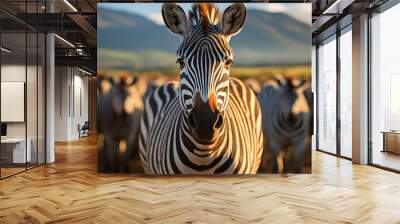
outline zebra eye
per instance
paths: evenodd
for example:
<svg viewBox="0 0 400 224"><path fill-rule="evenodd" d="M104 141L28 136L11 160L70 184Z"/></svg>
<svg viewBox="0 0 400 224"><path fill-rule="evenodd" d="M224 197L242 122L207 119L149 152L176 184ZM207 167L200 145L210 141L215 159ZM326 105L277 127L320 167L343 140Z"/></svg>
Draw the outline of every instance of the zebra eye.
<svg viewBox="0 0 400 224"><path fill-rule="evenodd" d="M233 62L233 60L229 59L225 61L224 65L226 68L230 68L232 66Z"/></svg>
<svg viewBox="0 0 400 224"><path fill-rule="evenodd" d="M183 69L185 67L185 63L183 59L184 58L178 58L176 62L177 63L179 63L180 67L180 69Z"/></svg>

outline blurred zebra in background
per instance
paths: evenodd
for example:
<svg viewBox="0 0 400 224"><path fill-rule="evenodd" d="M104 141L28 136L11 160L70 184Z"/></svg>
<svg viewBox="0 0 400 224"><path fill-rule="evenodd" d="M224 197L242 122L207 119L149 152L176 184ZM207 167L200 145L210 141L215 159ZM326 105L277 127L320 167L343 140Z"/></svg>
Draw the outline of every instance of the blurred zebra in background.
<svg viewBox="0 0 400 224"><path fill-rule="evenodd" d="M145 110L141 122L139 141L140 155L144 169L147 174L204 174L221 173L230 174L237 173L242 174L257 173L262 153L262 146L261 113L255 94L238 79L229 78L229 71L233 61L233 52L229 45L229 39L240 31L244 23L246 15L246 7L242 4L234 4L227 8L222 17L214 4L201 4L193 4L188 21L183 9L175 4L163 4L162 11L164 21L169 30L181 36L182 41L177 54L180 67L180 83L170 82L155 90L145 103Z"/></svg>
<svg viewBox="0 0 400 224"><path fill-rule="evenodd" d="M306 160L308 165L310 163L311 151L312 119L312 95L309 82L293 79L278 77L276 79L266 82L258 96L262 112L263 120L264 144L264 149L262 162L260 166L260 170L265 170L276 173L287 173L289 172L300 173L304 172L304 165Z"/></svg>
<svg viewBox="0 0 400 224"><path fill-rule="evenodd" d="M143 112L143 99L147 91L147 80L143 78L139 79L127 73L117 76L111 76L99 74L98 79L98 90L99 90L97 102L98 133L98 172L129 172L141 170L137 148L140 119Z"/></svg>
<svg viewBox="0 0 400 224"><path fill-rule="evenodd" d="M258 80L254 78L248 78L244 80L244 82L257 96L261 90L261 82Z"/></svg>

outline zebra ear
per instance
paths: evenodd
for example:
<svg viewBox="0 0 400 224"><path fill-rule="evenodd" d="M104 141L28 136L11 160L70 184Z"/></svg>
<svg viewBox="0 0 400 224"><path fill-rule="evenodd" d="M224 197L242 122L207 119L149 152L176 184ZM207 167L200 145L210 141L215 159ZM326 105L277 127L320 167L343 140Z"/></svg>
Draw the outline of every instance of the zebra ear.
<svg viewBox="0 0 400 224"><path fill-rule="evenodd" d="M244 4L240 3L235 3L227 8L224 12L222 19L222 32L226 35L231 36L235 35L240 32L244 24L246 17L246 8Z"/></svg>
<svg viewBox="0 0 400 224"><path fill-rule="evenodd" d="M182 36L185 35L188 30L187 23L186 15L183 9L179 6L173 3L164 3L162 7L162 13L163 19L166 25L170 31L174 33Z"/></svg>

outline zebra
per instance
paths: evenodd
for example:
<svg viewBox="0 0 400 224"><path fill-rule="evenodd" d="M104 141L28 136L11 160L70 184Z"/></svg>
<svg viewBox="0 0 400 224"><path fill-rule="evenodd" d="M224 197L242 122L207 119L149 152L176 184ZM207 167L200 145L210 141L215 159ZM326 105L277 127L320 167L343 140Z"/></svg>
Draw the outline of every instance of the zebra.
<svg viewBox="0 0 400 224"><path fill-rule="evenodd" d="M180 6L173 3L167 3L162 5L162 13L165 24L170 31L180 36L182 40L177 51L177 62L180 67L180 77L179 82L169 82L155 90L145 103L144 114L142 118L139 140L140 157L146 174L256 174L261 160L263 144L261 117L261 112L255 94L239 80L229 77L230 68L233 63L233 52L229 44L230 38L241 31L246 17L246 9L244 4L234 4L228 7L221 16L216 5L200 3L193 5L188 17Z"/></svg>
<svg viewBox="0 0 400 224"><path fill-rule="evenodd" d="M292 172L299 173L304 172L304 167L305 155L310 155L311 147L310 143L311 137L310 132L312 116L310 112L310 103L308 97L308 84L300 80L279 77L265 83L258 97L260 103L263 119L263 127L265 142L261 169L279 173L286 172Z"/></svg>
<svg viewBox="0 0 400 224"><path fill-rule="evenodd" d="M139 154L137 149L140 118L142 115L144 105L143 102L143 96L145 93L147 84L146 80L136 78L130 74L126 73L113 77L107 74L102 74L98 76L98 88L99 92L97 102L98 118L98 129L99 133L98 138L98 172L119 172L128 173L141 170L140 162L138 161Z"/></svg>
<svg viewBox="0 0 400 224"><path fill-rule="evenodd" d="M244 82L249 88L253 90L253 91L256 95L260 92L261 88L261 82L258 80L254 78L247 78L249 79L245 79Z"/></svg>

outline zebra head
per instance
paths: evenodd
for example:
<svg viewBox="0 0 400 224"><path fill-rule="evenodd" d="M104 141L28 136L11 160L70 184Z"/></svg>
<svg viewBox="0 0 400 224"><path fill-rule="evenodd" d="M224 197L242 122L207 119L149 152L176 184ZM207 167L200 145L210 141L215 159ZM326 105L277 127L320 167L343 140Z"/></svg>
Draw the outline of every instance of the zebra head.
<svg viewBox="0 0 400 224"><path fill-rule="evenodd" d="M211 140L216 134L223 124L223 117L224 111L227 106L229 97L229 73L233 60L233 53L229 43L230 38L242 30L246 16L246 9L244 4L234 4L227 8L222 16L215 5L202 3L193 5L192 9L187 17L183 9L174 3L163 4L162 11L163 18L166 25L170 31L180 36L182 40L177 52L177 61L180 67L180 104L190 127L194 131L199 140Z"/></svg>
<svg viewBox="0 0 400 224"><path fill-rule="evenodd" d="M306 87L304 80L300 80L287 78L286 79L278 78L277 81L281 87L280 98L279 106L282 118L289 124L294 125L299 121L300 117L304 114L309 114L309 108L307 100L305 97L304 92Z"/></svg>

